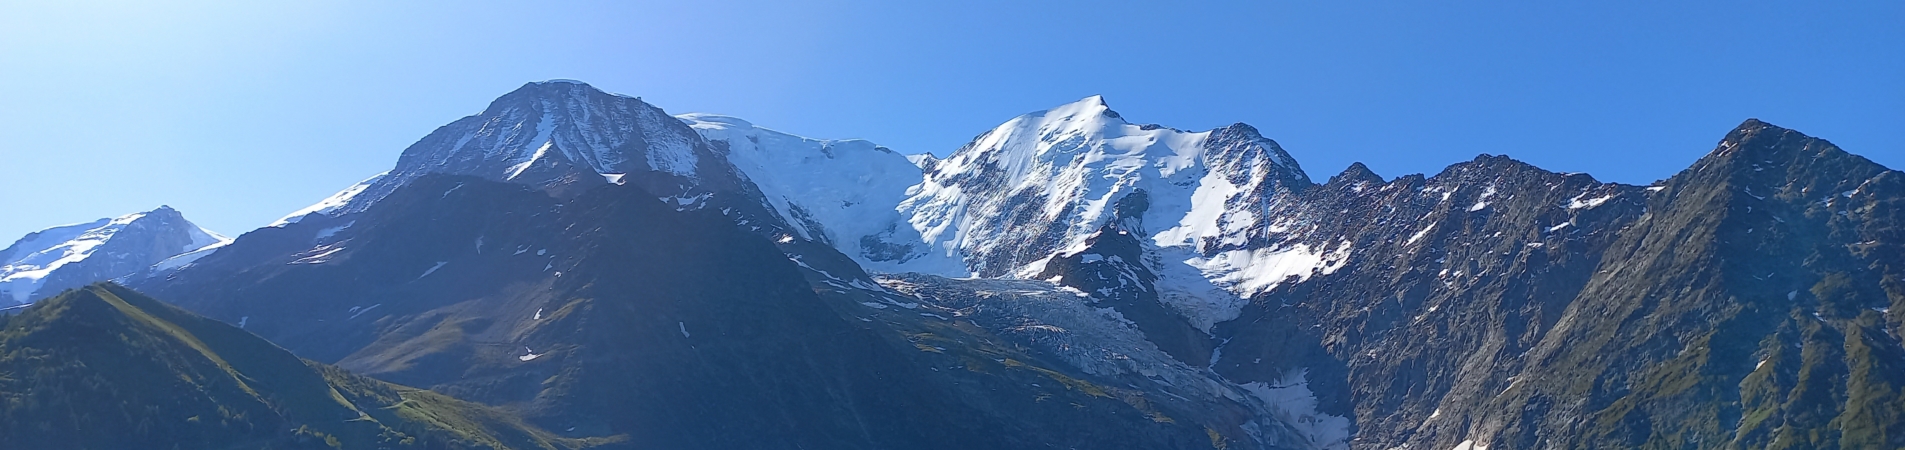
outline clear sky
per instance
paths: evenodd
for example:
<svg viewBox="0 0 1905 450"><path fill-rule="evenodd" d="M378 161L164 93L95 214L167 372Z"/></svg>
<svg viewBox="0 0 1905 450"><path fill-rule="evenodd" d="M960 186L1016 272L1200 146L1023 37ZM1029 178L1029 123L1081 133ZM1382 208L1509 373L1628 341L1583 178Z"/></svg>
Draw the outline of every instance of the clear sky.
<svg viewBox="0 0 1905 450"><path fill-rule="evenodd" d="M1905 2L1600 1L1596 2L1126 1L673 1L450 2L334 1L304 2L3 2L0 14L0 246L31 230L172 205L200 224L236 236L391 166L404 146L527 81L567 77L643 98L673 113L708 112L738 116L767 127L812 137L869 139L900 151L945 153L1015 115L1101 93L1128 120L1199 130L1246 121L1280 142L1318 182L1361 160L1385 177L1434 172L1480 153L1506 154L1554 171L1588 172L1603 180L1645 184L1686 167L1739 122L1753 116L1823 138L1896 169L1905 163Z"/></svg>

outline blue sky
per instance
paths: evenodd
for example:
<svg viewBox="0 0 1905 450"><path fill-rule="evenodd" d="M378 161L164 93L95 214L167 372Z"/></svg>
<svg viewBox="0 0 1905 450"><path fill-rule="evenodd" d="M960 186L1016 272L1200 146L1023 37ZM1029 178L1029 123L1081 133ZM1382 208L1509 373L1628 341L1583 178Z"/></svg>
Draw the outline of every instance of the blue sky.
<svg viewBox="0 0 1905 450"><path fill-rule="evenodd" d="M527 81L567 77L645 99L672 112L710 112L739 116L763 126L812 137L869 139L903 152L946 153L1010 117L1100 93L1129 120L1199 130L1246 121L1282 143L1318 182L1361 160L1385 177L1432 172L1480 153L1506 154L1554 171L1588 172L1603 180L1645 184L1688 166L1742 119L1756 117L1829 140L1893 168L1905 167L1905 15L1905 2L1269 2L975 1L655 2L173 2L165 4L67 1L0 7L0 244L34 229L171 205L201 224L230 235L245 232L392 165L404 146Z"/></svg>

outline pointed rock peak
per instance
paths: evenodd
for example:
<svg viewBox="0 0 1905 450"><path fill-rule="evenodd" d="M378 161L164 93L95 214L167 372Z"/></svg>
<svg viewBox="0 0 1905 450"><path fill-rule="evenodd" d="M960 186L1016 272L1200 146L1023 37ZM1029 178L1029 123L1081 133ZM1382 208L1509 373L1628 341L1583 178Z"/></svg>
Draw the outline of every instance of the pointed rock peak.
<svg viewBox="0 0 1905 450"><path fill-rule="evenodd" d="M1506 155L1495 155L1483 153L1468 162L1460 163L1450 166L1452 168L1496 168L1501 169L1527 167L1534 167L1531 165L1515 159Z"/></svg>
<svg viewBox="0 0 1905 450"><path fill-rule="evenodd" d="M498 112L514 107L532 107L533 102L548 102L560 105L578 101L611 97L615 97L639 100L639 98L607 92L585 83L573 80L547 80L527 83L499 97L491 103L485 112Z"/></svg>
<svg viewBox="0 0 1905 450"><path fill-rule="evenodd" d="M1744 156L1750 154L1752 158L1766 161L1781 160L1788 160L1799 155L1818 156L1834 152L1844 153L1835 146L1825 140L1812 137L1791 129L1781 127L1750 117L1726 135L1714 150L1702 160L1739 155Z"/></svg>
<svg viewBox="0 0 1905 450"><path fill-rule="evenodd" d="M140 214L150 216L154 216L172 218L184 218L181 212L167 205L162 205L157 208Z"/></svg>
<svg viewBox="0 0 1905 450"><path fill-rule="evenodd" d="M1237 122L1222 128L1221 129L1239 133L1245 133L1253 136L1262 137L1262 133L1258 129L1253 126L1243 122Z"/></svg>
<svg viewBox="0 0 1905 450"><path fill-rule="evenodd" d="M1122 116L1109 108L1102 95L1094 95L1032 115L1038 116L1081 119L1099 116L1120 121L1124 120Z"/></svg>
<svg viewBox="0 0 1905 450"><path fill-rule="evenodd" d="M1734 129L1710 152L1668 182L1704 179L1715 182L1723 177L1729 182L1755 186L1760 197L1776 189L1793 188L1796 196L1811 192L1850 189L1867 180L1891 170L1864 157L1847 152L1828 141L1754 119L1748 119Z"/></svg>
<svg viewBox="0 0 1905 450"><path fill-rule="evenodd" d="M1509 174L1524 173L1551 174L1555 173L1505 155L1493 155L1484 153L1469 161L1455 164L1448 166L1441 172L1432 177L1437 179L1476 180L1488 178L1494 178Z"/></svg>
<svg viewBox="0 0 1905 450"><path fill-rule="evenodd" d="M527 83L533 85L576 85L586 87L590 86L586 83L581 81L570 79L552 79L544 81L534 82Z"/></svg>
<svg viewBox="0 0 1905 450"><path fill-rule="evenodd" d="M934 169L941 160L931 153L919 153L906 156L907 160L924 171L930 171Z"/></svg>
<svg viewBox="0 0 1905 450"><path fill-rule="evenodd" d="M535 90L550 92L567 92L574 91L597 92L604 92L582 81L562 79L552 79L552 80L529 82L516 91Z"/></svg>
<svg viewBox="0 0 1905 450"><path fill-rule="evenodd" d="M1327 184L1333 186L1342 186L1351 185L1359 183L1373 183L1380 184L1386 182L1383 178L1368 168L1362 162L1355 162L1339 174L1330 178Z"/></svg>

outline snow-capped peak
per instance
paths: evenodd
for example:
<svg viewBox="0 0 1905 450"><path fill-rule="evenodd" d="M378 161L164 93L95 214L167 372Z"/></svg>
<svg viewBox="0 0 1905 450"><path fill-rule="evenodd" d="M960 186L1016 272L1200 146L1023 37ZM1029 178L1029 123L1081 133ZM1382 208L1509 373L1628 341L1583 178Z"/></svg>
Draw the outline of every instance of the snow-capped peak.
<svg viewBox="0 0 1905 450"><path fill-rule="evenodd" d="M394 169L340 195L346 205L340 208L318 207L325 214L335 215L361 211L407 182L428 173L460 174L527 184L555 192L607 182L603 174L617 174L660 195L678 195L710 186L736 186L733 174L698 134L684 123L636 97L608 93L576 80L552 80L529 83L493 101L481 113L463 118L441 127L405 150Z"/></svg>
<svg viewBox="0 0 1905 450"><path fill-rule="evenodd" d="M1260 214L1281 189L1301 189L1309 180L1289 156L1253 128L1240 124L1204 132L1191 132L1154 125L1135 125L1110 109L1102 97L1092 96L1069 104L1016 117L986 133L937 164L900 208L929 245L938 251L961 255L971 272L983 276L1014 276L1039 270L1034 264L1057 252L1077 246L1109 220L1118 219L1137 230L1146 231L1160 246L1190 246L1201 252L1209 250L1206 241L1265 222Z"/></svg>
<svg viewBox="0 0 1905 450"><path fill-rule="evenodd" d="M137 273L158 262L177 255L229 242L228 238L189 222L177 211L166 205L153 210L78 224L59 226L28 234L0 252L0 300L26 302L66 289L94 282L113 279Z"/></svg>
<svg viewBox="0 0 1905 450"><path fill-rule="evenodd" d="M1118 229L1140 233L1159 261L1161 299L1202 328L1234 317L1245 296L1285 281L1341 266L1351 250L1341 244L1323 247L1265 246L1276 227L1270 211L1291 192L1309 187L1309 178L1278 145L1243 123L1201 132L1130 123L1097 95L1014 118L987 132L943 160L924 154L907 157L861 140L818 140L774 131L737 118L704 113L677 116L721 150L734 167L756 185L794 237L830 244L872 272L915 272L954 277L1025 277L1041 272L1045 260L1059 253L1074 253L1109 222L1118 221Z"/></svg>

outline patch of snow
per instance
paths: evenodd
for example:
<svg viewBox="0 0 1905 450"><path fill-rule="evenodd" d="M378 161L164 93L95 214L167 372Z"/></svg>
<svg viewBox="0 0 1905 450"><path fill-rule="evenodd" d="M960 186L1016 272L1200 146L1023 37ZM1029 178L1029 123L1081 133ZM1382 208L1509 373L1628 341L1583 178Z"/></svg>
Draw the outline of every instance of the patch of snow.
<svg viewBox="0 0 1905 450"><path fill-rule="evenodd" d="M518 356L519 361L528 362L536 359L544 355L535 353L529 347L525 346L525 354Z"/></svg>
<svg viewBox="0 0 1905 450"><path fill-rule="evenodd" d="M678 326L681 334L686 338L691 337L690 333L685 327L685 322L678 322Z"/></svg>
<svg viewBox="0 0 1905 450"><path fill-rule="evenodd" d="M160 261L152 266L151 271L156 274L184 267L193 263L207 256L228 245L234 241L226 240Z"/></svg>
<svg viewBox="0 0 1905 450"><path fill-rule="evenodd" d="M854 287L865 290L878 292L882 292L886 289L876 284L867 282L867 281L859 279L853 279L848 284Z"/></svg>
<svg viewBox="0 0 1905 450"><path fill-rule="evenodd" d="M1412 244L1429 234L1439 222L1431 222L1430 224L1410 237L1405 244Z"/></svg>
<svg viewBox="0 0 1905 450"><path fill-rule="evenodd" d="M316 235L315 240L322 241L334 236L339 232L352 226L355 224L355 220L351 220L344 224L320 230Z"/></svg>
<svg viewBox="0 0 1905 450"><path fill-rule="evenodd" d="M1589 194L1583 193L1569 200L1566 208L1572 210L1596 208L1614 197L1616 193L1610 193L1599 197L1591 198L1584 198Z"/></svg>
<svg viewBox="0 0 1905 450"><path fill-rule="evenodd" d="M352 311L356 311L346 320L354 319L364 314L377 307L381 306L381 304L374 304L372 306L360 309L353 308Z"/></svg>
<svg viewBox="0 0 1905 450"><path fill-rule="evenodd" d="M309 255L300 258L287 263L288 265L307 264L321 264L330 261L330 257L345 249L340 245L333 244L326 246L321 246L307 252Z"/></svg>
<svg viewBox="0 0 1905 450"><path fill-rule="evenodd" d="M417 278L421 279L430 275L448 263L448 261L439 261Z"/></svg>
<svg viewBox="0 0 1905 450"><path fill-rule="evenodd" d="M1306 244L1297 244L1284 248L1270 248L1226 251L1210 257L1197 257L1183 262L1201 270L1206 278L1242 297L1250 297L1291 281L1302 282L1317 274L1330 274L1344 266L1351 255L1352 246L1345 240L1329 250L1313 249Z"/></svg>
<svg viewBox="0 0 1905 450"><path fill-rule="evenodd" d="M532 320L542 320L544 308L539 308L534 314Z"/></svg>
<svg viewBox="0 0 1905 450"><path fill-rule="evenodd" d="M249 316L242 316L240 321L238 322L237 326L242 329L246 326L248 322Z"/></svg>

